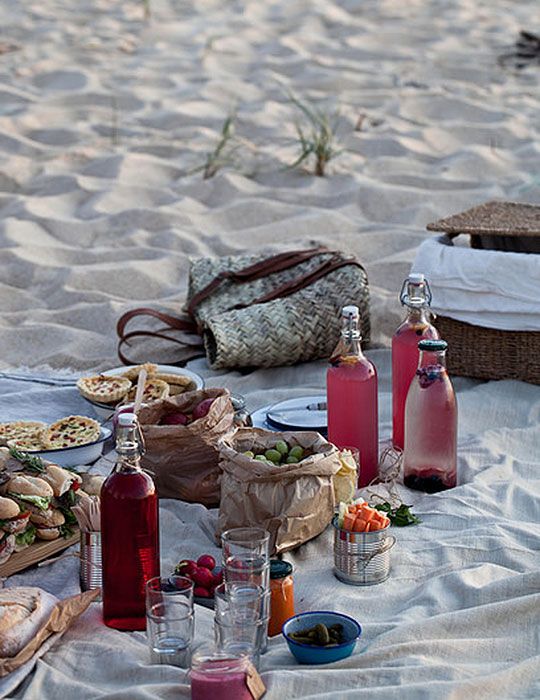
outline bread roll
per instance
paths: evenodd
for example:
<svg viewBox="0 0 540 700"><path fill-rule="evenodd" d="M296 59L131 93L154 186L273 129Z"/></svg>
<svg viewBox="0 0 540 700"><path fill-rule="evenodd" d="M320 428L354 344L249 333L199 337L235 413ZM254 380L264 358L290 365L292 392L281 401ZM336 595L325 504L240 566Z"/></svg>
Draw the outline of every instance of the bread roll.
<svg viewBox="0 0 540 700"><path fill-rule="evenodd" d="M63 514L60 510L52 508L47 509L49 510L37 512L31 512L30 519L32 523L39 527L43 527L47 528L52 527L57 527L65 523L65 518Z"/></svg>
<svg viewBox="0 0 540 700"><path fill-rule="evenodd" d="M8 492L10 493L33 496L38 496L50 498L53 497L54 493L52 488L47 482L40 478L26 475L17 475L10 479L8 486Z"/></svg>
<svg viewBox="0 0 540 700"><path fill-rule="evenodd" d="M48 483L53 490L54 496L58 497L69 491L74 481L80 483L83 481L79 475L53 464L47 465L45 472L39 477Z"/></svg>
<svg viewBox="0 0 540 700"><path fill-rule="evenodd" d="M24 587L15 587L0 590L0 657L6 657L10 658L16 655L35 635L48 618L58 601L54 596L38 588Z"/></svg>
<svg viewBox="0 0 540 700"><path fill-rule="evenodd" d="M51 528L39 528L36 530L36 534L39 539L46 540L54 540L59 538L60 534L59 530L56 526Z"/></svg>
<svg viewBox="0 0 540 700"><path fill-rule="evenodd" d="M15 518L19 515L20 509L18 505L14 500L0 496L0 520L6 520L10 519Z"/></svg>
<svg viewBox="0 0 540 700"><path fill-rule="evenodd" d="M11 534L7 535L8 534L3 535L3 534L0 530L0 565L6 562L14 551L15 545L15 536Z"/></svg>

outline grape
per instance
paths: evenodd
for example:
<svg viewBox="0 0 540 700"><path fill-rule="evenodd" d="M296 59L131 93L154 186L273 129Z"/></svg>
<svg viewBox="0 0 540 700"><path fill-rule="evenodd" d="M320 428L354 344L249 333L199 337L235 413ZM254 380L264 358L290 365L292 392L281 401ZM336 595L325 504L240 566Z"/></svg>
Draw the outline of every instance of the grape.
<svg viewBox="0 0 540 700"><path fill-rule="evenodd" d="M295 457L299 461L303 458L304 454L304 450L301 446L297 445L297 446L292 447L289 452L289 456Z"/></svg>
<svg viewBox="0 0 540 700"><path fill-rule="evenodd" d="M282 455L287 455L289 451L289 448L287 444L284 440L280 440L276 442L275 447L274 449L280 453Z"/></svg>
<svg viewBox="0 0 540 700"><path fill-rule="evenodd" d="M268 449L264 454L265 458L276 464L280 462L282 455L277 449Z"/></svg>

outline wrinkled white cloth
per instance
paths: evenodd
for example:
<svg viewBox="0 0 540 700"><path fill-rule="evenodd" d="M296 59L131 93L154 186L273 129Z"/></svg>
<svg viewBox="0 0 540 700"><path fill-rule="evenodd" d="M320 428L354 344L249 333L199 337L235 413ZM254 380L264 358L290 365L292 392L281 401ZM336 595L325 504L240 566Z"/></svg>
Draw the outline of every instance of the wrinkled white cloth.
<svg viewBox="0 0 540 700"><path fill-rule="evenodd" d="M297 665L281 636L271 640L261 663L261 674L268 688L267 700L350 698L485 700L540 697L540 455L540 388L517 381L484 382L455 378L459 410L459 487L445 493L429 496L402 488L403 498L423 520L421 525L393 530L398 542L391 552L391 578L376 587L358 588L340 583L332 574L332 529L284 557L293 563L297 612L330 608L354 616L362 626L362 636L351 658L323 667ZM190 698L186 670L150 664L144 633L120 633L102 626L97 603L42 657L11 698L19 700L85 700L105 698L137 700ZM325 363L261 370L247 374L236 372L209 373L201 359L189 367L206 375L208 385L224 385L246 396L250 410L287 398L324 392ZM162 500L160 509L162 573L169 573L178 560L208 552L219 558L221 553L207 533L215 524L217 511L172 500ZM78 591L78 562L73 556L41 569L33 569L10 578L7 585L37 585L65 597ZM390 354L387 350L369 352L379 371L380 431L382 440L391 436ZM196 606L196 644L212 639L213 612ZM66 389L44 388L50 395L57 391L66 399ZM111 465L104 460L94 468L108 470Z"/></svg>
<svg viewBox="0 0 540 700"><path fill-rule="evenodd" d="M411 271L425 273L433 295L432 308L434 312L457 320L484 327L513 331L540 331L540 255L475 249L452 244L447 236L425 240L419 247Z"/></svg>

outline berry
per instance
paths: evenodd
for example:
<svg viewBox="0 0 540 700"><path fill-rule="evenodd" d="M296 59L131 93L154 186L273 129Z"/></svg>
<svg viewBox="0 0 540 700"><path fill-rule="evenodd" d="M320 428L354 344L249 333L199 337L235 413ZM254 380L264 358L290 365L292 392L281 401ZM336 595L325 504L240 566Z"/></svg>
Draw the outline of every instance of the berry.
<svg viewBox="0 0 540 700"><path fill-rule="evenodd" d="M211 572L207 569L202 567L197 567L191 576L192 579L198 588L200 586L208 589L212 586L213 582L213 576Z"/></svg>
<svg viewBox="0 0 540 700"><path fill-rule="evenodd" d="M205 568L211 571L215 568L216 564L215 559L211 555L207 554L203 554L198 558L197 562L197 566Z"/></svg>

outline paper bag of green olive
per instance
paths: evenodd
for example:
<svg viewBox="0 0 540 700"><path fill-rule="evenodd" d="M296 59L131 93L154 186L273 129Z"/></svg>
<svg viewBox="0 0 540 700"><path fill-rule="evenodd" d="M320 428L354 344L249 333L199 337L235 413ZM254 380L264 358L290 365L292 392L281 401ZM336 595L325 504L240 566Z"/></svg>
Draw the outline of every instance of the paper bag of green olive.
<svg viewBox="0 0 540 700"><path fill-rule="evenodd" d="M261 526L269 531L271 553L280 553L296 547L321 533L331 521L334 513L333 475L341 468L337 449L316 432L289 432L277 433L255 428L242 428L220 440L221 496L217 535L232 527Z"/></svg>

